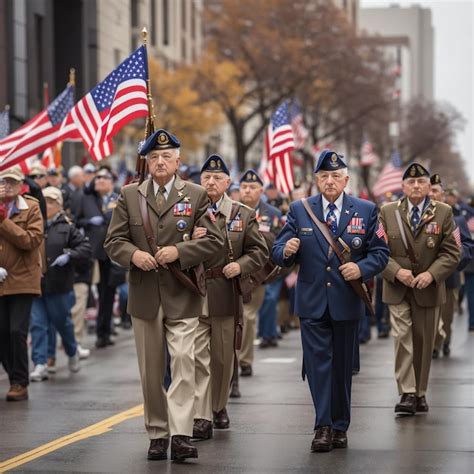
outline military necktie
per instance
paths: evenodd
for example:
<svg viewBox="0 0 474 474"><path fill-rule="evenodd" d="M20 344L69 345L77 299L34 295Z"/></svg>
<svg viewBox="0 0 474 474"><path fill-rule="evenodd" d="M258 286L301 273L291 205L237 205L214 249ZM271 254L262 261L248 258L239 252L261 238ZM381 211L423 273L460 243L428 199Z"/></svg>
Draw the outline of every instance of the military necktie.
<svg viewBox="0 0 474 474"><path fill-rule="evenodd" d="M158 191L156 195L156 201L159 212L161 213L163 207L166 200L165 197L166 188L164 186L160 186Z"/></svg>
<svg viewBox="0 0 474 474"><path fill-rule="evenodd" d="M337 220L335 212L334 212L337 207L334 203L329 203L329 211L326 218L326 223L329 228L334 235L337 233Z"/></svg>
<svg viewBox="0 0 474 474"><path fill-rule="evenodd" d="M416 206L415 205L412 209L411 221L411 225L413 233L415 233L420 220L419 208Z"/></svg>

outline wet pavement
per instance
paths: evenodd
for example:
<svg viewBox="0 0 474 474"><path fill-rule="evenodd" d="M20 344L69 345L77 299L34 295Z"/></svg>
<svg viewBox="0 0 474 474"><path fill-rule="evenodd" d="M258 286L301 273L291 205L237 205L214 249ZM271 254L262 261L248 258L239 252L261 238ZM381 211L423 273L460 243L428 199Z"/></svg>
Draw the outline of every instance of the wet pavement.
<svg viewBox="0 0 474 474"><path fill-rule="evenodd" d="M286 335L277 349L257 350L253 377L241 380L242 398L229 402L231 429L215 432L214 440L198 442L199 459L181 465L165 461L146 461L148 442L140 412L141 396L132 332L122 331L115 346L102 350L94 350L78 374L70 375L63 354L58 358L59 370L48 382L30 384L29 402L7 403L2 396L0 403L0 472L13 468L17 472L67 472L278 473L466 473L474 472L474 333L468 333L466 315L456 316L451 357L433 361L428 398L430 413L396 419L392 410L398 399L393 374L393 341L373 339L361 348L361 373L354 378L352 419L348 449L316 454L310 452L314 415L308 387L301 379L301 350L298 330ZM0 371L0 392L5 393L9 388L4 373ZM39 452L22 455L41 446ZM131 409L126 415L113 416ZM16 457L19 464L9 462Z"/></svg>

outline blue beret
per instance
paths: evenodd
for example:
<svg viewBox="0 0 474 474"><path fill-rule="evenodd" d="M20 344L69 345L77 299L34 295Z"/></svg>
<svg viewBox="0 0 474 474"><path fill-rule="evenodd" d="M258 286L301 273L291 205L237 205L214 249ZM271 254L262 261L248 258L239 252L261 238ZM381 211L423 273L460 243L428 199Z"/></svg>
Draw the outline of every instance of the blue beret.
<svg viewBox="0 0 474 474"><path fill-rule="evenodd" d="M252 170L254 169L250 169L246 171L245 171L240 180L240 183L258 183L263 186L264 185L263 181L259 176L256 171Z"/></svg>
<svg viewBox="0 0 474 474"><path fill-rule="evenodd" d="M140 155L145 156L151 151L156 149L158 150L178 148L180 147L180 142L175 136L163 129L157 129L153 134L148 137L141 147L139 147L139 151Z"/></svg>
<svg viewBox="0 0 474 474"><path fill-rule="evenodd" d="M428 170L421 165L417 163L412 163L412 164L408 166L403 175L402 180L409 178L427 177L430 178L430 174Z"/></svg>
<svg viewBox="0 0 474 474"><path fill-rule="evenodd" d="M339 155L332 150L324 149L320 155L314 172L316 173L319 171L333 171L345 168L348 167L342 159L342 155Z"/></svg>
<svg viewBox="0 0 474 474"><path fill-rule="evenodd" d="M239 191L240 191L240 187L239 183L233 182L229 185L228 192Z"/></svg>
<svg viewBox="0 0 474 474"><path fill-rule="evenodd" d="M221 157L216 154L212 154L214 155L210 155L204 163L201 169L201 173L206 172L204 171L211 172L222 172L230 176L229 171L225 163Z"/></svg>

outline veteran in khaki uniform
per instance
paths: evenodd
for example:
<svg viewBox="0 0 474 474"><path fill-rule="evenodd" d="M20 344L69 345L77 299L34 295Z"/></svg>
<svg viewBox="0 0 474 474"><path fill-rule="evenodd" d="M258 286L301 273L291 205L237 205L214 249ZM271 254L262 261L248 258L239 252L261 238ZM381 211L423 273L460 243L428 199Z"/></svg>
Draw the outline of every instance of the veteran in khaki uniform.
<svg viewBox="0 0 474 474"><path fill-rule="evenodd" d="M105 243L105 248L111 259L129 269L129 290L128 311L132 318L145 407L145 424L151 441L147 458L159 460L167 458L167 449L171 435L171 459L178 460L198 457L197 449L190 442L193 426L195 383L194 343L199 320L203 313L204 299L180 283L176 277L167 269L167 264L177 261L181 270L195 266L221 250L224 240L218 228L208 217L209 198L202 187L181 180L176 174L179 164L179 141L165 130L160 129L150 136L143 146L140 153L147 159L151 177L140 184L131 184L123 188L112 217ZM149 220L158 249L154 255L145 235L144 223L139 204L139 194L146 198ZM165 358L165 346L170 353L172 382L167 392L162 386L166 367ZM195 226L206 227L206 236L198 240L189 240Z"/></svg>
<svg viewBox="0 0 474 474"><path fill-rule="evenodd" d="M381 208L380 218L386 233L391 254L388 265L383 273L383 301L389 305L392 331L395 341L395 375L401 400L395 407L395 413L415 414L417 412L427 412L429 408L425 397L427 389L432 354L440 313L440 307L446 300L445 280L456 268L460 259L460 250L457 245L453 233L455 229L452 210L448 205L429 199L430 183L430 176L427 170L419 164L415 163L408 167L403 176L403 189L405 196L397 202L387 204Z"/></svg>
<svg viewBox="0 0 474 474"><path fill-rule="evenodd" d="M201 184L205 188L212 203L209 213L210 219L216 221L226 243L225 247L211 257L206 263L207 268L206 275L207 279L209 316L200 318L195 345L196 374L195 416L193 438L210 439L213 433L212 428L225 429L229 427L229 420L226 409L234 364L234 318L237 310L239 319L242 315L242 298L232 280L240 275L245 276L252 274L263 266L268 258L268 250L264 239L258 229L255 210L230 199L225 192L231 183L228 168L220 156L212 154L201 168ZM203 237L208 231L204 228L196 227L193 233L193 239Z"/></svg>

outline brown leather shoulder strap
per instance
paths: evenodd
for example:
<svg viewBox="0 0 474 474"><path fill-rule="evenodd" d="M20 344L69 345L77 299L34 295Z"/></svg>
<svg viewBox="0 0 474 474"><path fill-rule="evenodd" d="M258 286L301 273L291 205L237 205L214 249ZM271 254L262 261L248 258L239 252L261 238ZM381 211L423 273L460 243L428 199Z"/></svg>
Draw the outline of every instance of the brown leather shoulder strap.
<svg viewBox="0 0 474 474"><path fill-rule="evenodd" d="M309 205L306 198L302 198L302 202L305 209L313 221L327 241L335 253L342 264L346 263L344 258L340 250L331 235L327 225L323 223L318 219Z"/></svg>
<svg viewBox="0 0 474 474"><path fill-rule="evenodd" d="M146 238L149 245L151 251L153 256L157 252L157 248L156 241L150 222L147 204L145 197L138 191L138 196L139 206L144 228Z"/></svg>
<svg viewBox="0 0 474 474"><path fill-rule="evenodd" d="M402 241L407 251L408 256L410 261L414 266L418 266L418 262L415 255L413 248L406 235L401 216L399 209L395 209L395 213L397 224L401 235Z"/></svg>

